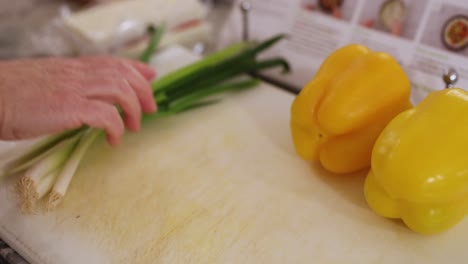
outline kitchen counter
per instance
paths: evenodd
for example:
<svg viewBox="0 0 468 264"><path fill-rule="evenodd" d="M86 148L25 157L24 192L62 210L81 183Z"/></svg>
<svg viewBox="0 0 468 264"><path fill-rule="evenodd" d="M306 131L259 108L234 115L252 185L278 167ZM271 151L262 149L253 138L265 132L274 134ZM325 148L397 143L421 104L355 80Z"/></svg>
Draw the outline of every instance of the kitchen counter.
<svg viewBox="0 0 468 264"><path fill-rule="evenodd" d="M28 262L22 258L19 254L9 247L4 241L0 240L0 264L28 264Z"/></svg>

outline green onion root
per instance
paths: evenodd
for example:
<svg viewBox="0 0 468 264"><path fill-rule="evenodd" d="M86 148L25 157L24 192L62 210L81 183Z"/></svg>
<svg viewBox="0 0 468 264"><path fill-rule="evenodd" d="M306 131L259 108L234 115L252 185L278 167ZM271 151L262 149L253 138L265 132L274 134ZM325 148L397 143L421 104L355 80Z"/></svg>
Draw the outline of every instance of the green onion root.
<svg viewBox="0 0 468 264"><path fill-rule="evenodd" d="M52 189L46 206L48 211L55 209L59 205L66 193L69 185L79 165L87 150L102 131L97 129L91 129L81 138L76 147L60 172L54 185Z"/></svg>
<svg viewBox="0 0 468 264"><path fill-rule="evenodd" d="M61 167L68 157L76 144L76 138L70 138L61 142L55 147L53 152L39 160L28 169L26 171L23 177L20 178L15 187L20 198L21 209L25 212L30 212L34 209L35 203L39 198L42 191L38 190L39 186L44 189L42 182L45 178L46 181L53 176L55 170Z"/></svg>

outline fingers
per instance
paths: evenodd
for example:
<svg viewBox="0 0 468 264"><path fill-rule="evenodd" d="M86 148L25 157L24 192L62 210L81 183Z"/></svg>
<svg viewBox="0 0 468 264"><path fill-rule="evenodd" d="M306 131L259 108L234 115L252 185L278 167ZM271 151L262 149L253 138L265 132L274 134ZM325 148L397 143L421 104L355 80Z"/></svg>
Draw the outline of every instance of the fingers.
<svg viewBox="0 0 468 264"><path fill-rule="evenodd" d="M156 103L155 103L150 83L146 80L132 67L124 63L120 69L123 76L128 82L135 92L135 93L138 98L141 105L142 110L147 113L154 113L157 109Z"/></svg>
<svg viewBox="0 0 468 264"><path fill-rule="evenodd" d="M89 89L85 95L87 99L103 101L113 105L119 105L124 113L125 119L125 124L128 129L132 131L138 131L140 127L141 115L141 111L142 111L139 100L134 90L126 79L108 78L100 80L96 80L96 82L89 85L90 87L94 87L94 89Z"/></svg>
<svg viewBox="0 0 468 264"><path fill-rule="evenodd" d="M103 69L109 68L113 68L120 63L127 64L132 67L136 70L148 81L149 81L155 78L156 74L155 70L151 67L141 62L129 59L122 58L118 58L107 56L84 56L80 58L83 62L91 64L96 64L102 66Z"/></svg>
<svg viewBox="0 0 468 264"><path fill-rule="evenodd" d="M33 60L20 60L6 64L1 64L0 78L1 82L0 89L2 93L0 108L4 111L0 116L0 138L11 138L22 139L56 133L78 128L84 125L105 130L109 143L113 145L119 144L126 127L130 130L137 131L140 127L142 112L155 112L156 108L150 82L155 76L154 70L150 67L135 61L102 56L97 57L41 59ZM123 113L119 113L117 106L121 108ZM19 85L23 89L14 89Z"/></svg>
<svg viewBox="0 0 468 264"><path fill-rule="evenodd" d="M147 65L139 62L138 61L126 60L127 64L128 63L138 71L145 79L150 80L154 79L156 77L156 73L154 69Z"/></svg>
<svg viewBox="0 0 468 264"><path fill-rule="evenodd" d="M118 111L114 105L104 102L96 100L90 100L88 101L84 101L82 106L80 107L82 110L79 114L79 118L81 123L96 128L104 129L107 135L107 141L114 146L119 145L125 129L123 121Z"/></svg>
<svg viewBox="0 0 468 264"><path fill-rule="evenodd" d="M119 141L120 134L116 132L117 128L111 126L112 124L122 126L122 134L125 126L132 131L138 131L140 128L142 112L152 113L158 110L154 99L150 81L155 77L155 71L150 67L142 63L131 60L100 56L94 57L84 57L80 59L85 63L86 80L81 87L80 93L83 98L92 102L96 112L101 111L108 116L112 113L112 120L106 123L98 117L94 118L90 117L87 119L88 125L106 129L109 143L114 144ZM114 105L120 106L124 116L124 121L123 121ZM115 114L116 113L120 123L117 122Z"/></svg>
<svg viewBox="0 0 468 264"><path fill-rule="evenodd" d="M105 57L88 57L84 60L90 63L100 64L98 67L92 67L91 70L100 69L96 72L91 72L90 75L99 80L105 77L112 78L116 80L125 79L130 84L139 100L143 112L152 113L156 111L157 109L156 103L153 96L150 80L154 78L154 70L150 67L138 62L126 59L120 59Z"/></svg>

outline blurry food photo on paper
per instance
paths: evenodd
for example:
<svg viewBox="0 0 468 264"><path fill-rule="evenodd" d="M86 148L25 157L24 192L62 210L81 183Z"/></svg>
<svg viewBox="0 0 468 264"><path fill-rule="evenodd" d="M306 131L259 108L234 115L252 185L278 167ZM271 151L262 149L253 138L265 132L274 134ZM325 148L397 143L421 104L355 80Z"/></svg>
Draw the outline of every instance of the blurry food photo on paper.
<svg viewBox="0 0 468 264"><path fill-rule="evenodd" d="M433 48L444 50L459 55L468 56L468 9L460 6L445 3L443 4L434 6L431 11L430 15L432 19L429 20L422 37L422 43Z"/></svg>
<svg viewBox="0 0 468 264"><path fill-rule="evenodd" d="M318 13L326 15L334 18L340 20L351 21L353 15L357 4L357 0L303 0L301 5L303 10L313 13Z"/></svg>
<svg viewBox="0 0 468 264"><path fill-rule="evenodd" d="M413 40L417 32L419 26L421 22L424 11L427 5L427 0L379 0L377 1L366 1L366 2L360 15L359 24L364 27L392 35L396 37Z"/></svg>

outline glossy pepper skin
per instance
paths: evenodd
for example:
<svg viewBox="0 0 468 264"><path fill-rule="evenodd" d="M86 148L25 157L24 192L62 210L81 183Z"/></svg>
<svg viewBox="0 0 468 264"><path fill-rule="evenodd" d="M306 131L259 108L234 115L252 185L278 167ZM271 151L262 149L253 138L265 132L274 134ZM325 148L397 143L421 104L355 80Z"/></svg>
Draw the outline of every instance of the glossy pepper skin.
<svg viewBox="0 0 468 264"><path fill-rule="evenodd" d="M468 93L460 89L451 88L429 94L423 101L414 108L400 114L392 120L379 137L374 148L372 158L372 167L365 182L365 197L370 207L379 215L389 218L401 218L411 230L424 234L431 234L445 231L460 222L468 212Z"/></svg>
<svg viewBox="0 0 468 264"><path fill-rule="evenodd" d="M296 151L300 157L306 160L319 160L323 167L329 171L336 173L350 173L369 168L370 164L372 148L378 136L389 121L399 113L411 107L409 99L410 95L410 82L403 70L395 59L386 53L374 52L363 46L353 44L341 48L332 53L323 63L312 80L304 87L294 101L291 108L290 127L293 141Z"/></svg>

